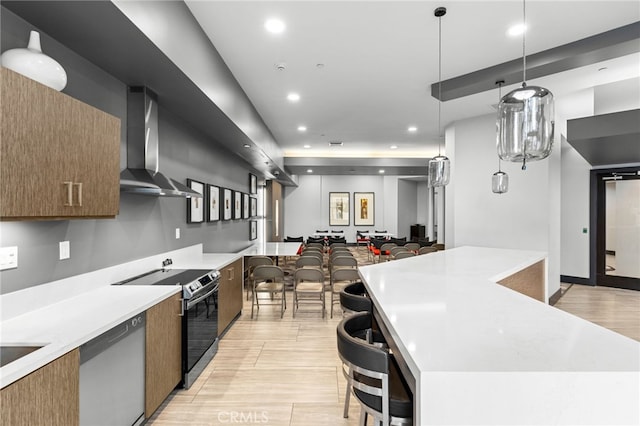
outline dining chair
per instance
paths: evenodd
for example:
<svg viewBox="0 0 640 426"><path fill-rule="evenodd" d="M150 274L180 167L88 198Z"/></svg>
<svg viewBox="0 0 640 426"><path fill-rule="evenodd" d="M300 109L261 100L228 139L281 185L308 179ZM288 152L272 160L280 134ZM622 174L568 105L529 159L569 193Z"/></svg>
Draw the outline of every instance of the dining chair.
<svg viewBox="0 0 640 426"><path fill-rule="evenodd" d="M299 308L299 303L320 303L322 307L322 319L325 315L325 299L324 278L324 274L321 270L315 269L299 268L294 273L294 285L293 300L294 304L293 311L293 317L295 317L296 312Z"/></svg>
<svg viewBox="0 0 640 426"><path fill-rule="evenodd" d="M438 251L435 247L429 246L425 247L420 247L418 251L418 254L421 255L426 254L433 253Z"/></svg>
<svg viewBox="0 0 640 426"><path fill-rule="evenodd" d="M382 256L385 256L385 259L388 260L391 253L391 249L397 246L397 244L395 243L385 243L381 245L378 255L378 262L379 264L382 260Z"/></svg>
<svg viewBox="0 0 640 426"><path fill-rule="evenodd" d="M357 268L335 268L330 273L331 301L331 319L333 316L333 305L336 303L340 303L339 296L340 293L344 287L356 281L360 281L360 277Z"/></svg>
<svg viewBox="0 0 640 426"><path fill-rule="evenodd" d="M337 327L337 346L342 365L343 374L348 383L347 392L351 389L361 407L360 422L361 426L367 424L368 415L373 416L375 425L413 425L413 403L410 390L388 348L379 346L360 337L365 332L372 327L372 314L368 312L360 312L344 318ZM345 410L345 417L349 414Z"/></svg>
<svg viewBox="0 0 640 426"><path fill-rule="evenodd" d="M408 250L417 253L420 248L420 244L416 242L408 242L403 246Z"/></svg>
<svg viewBox="0 0 640 426"><path fill-rule="evenodd" d="M296 259L295 267L296 269L303 268L314 268L322 271L323 261L314 255L302 255Z"/></svg>
<svg viewBox="0 0 640 426"><path fill-rule="evenodd" d="M416 256L416 253L415 253L411 251L402 251L393 256L394 260L398 260Z"/></svg>
<svg viewBox="0 0 640 426"><path fill-rule="evenodd" d="M391 258L395 258L396 254L403 252L408 252L409 250L404 246L395 246L397 247L392 247L390 250L389 249Z"/></svg>
<svg viewBox="0 0 640 426"><path fill-rule="evenodd" d="M357 268L358 264L357 259L353 256L342 256L338 255L330 259L329 270L330 274L334 270L340 268Z"/></svg>
<svg viewBox="0 0 640 426"><path fill-rule="evenodd" d="M359 248L361 243L362 243L366 246L369 240L369 236L364 234L368 234L368 230L361 230L356 232L356 248Z"/></svg>
<svg viewBox="0 0 640 426"><path fill-rule="evenodd" d="M253 318L254 310L254 305L258 311L260 307L258 293L266 293L270 294L272 301L275 295L280 294L281 318L283 317L284 311L286 308L286 301L284 277L284 272L279 266L273 265L258 265L253 271L254 280L253 283L253 292L251 318Z"/></svg>
<svg viewBox="0 0 640 426"><path fill-rule="evenodd" d="M256 267L262 265L273 265L273 261L272 258L265 256L252 256L247 259L246 263L247 281L247 291L246 300L249 300L249 295L253 290L253 285L254 279L253 272Z"/></svg>

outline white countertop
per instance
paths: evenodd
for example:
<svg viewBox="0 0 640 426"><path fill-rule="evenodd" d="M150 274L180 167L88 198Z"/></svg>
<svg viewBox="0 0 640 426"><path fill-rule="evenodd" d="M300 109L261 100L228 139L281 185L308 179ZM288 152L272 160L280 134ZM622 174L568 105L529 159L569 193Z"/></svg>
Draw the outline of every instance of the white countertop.
<svg viewBox="0 0 640 426"><path fill-rule="evenodd" d="M238 253L244 256L254 256L258 255L267 256L292 256L296 255L299 248L302 243L296 242L262 242L249 247Z"/></svg>
<svg viewBox="0 0 640 426"><path fill-rule="evenodd" d="M202 253L202 244L192 246L76 276L0 296L0 305L3 311L0 326L0 344L14 346L40 346L44 347L0 368L0 388L21 378L126 320L180 291L181 286L111 286L112 283L159 267L166 257L174 258L173 269L221 269L243 257L237 253Z"/></svg>
<svg viewBox="0 0 640 426"><path fill-rule="evenodd" d="M23 314L0 323L0 338L3 345L43 345L44 347L0 368L0 388L21 378L126 320L182 290L180 286L104 286L99 288Z"/></svg>
<svg viewBox="0 0 640 426"><path fill-rule="evenodd" d="M204 253L200 256L195 256L175 262L171 267L173 269L221 269L241 258L243 256L238 253Z"/></svg>
<svg viewBox="0 0 640 426"><path fill-rule="evenodd" d="M415 378L421 409L420 424L458 423L521 424L534 419L533 424L571 424L588 416L593 414L594 424L598 424L598 415L591 412L593 400L615 382L619 390L614 393L624 401L634 401L637 415L640 388L640 343L499 285L497 281L546 258L545 254L539 252L471 247L462 247L406 259L361 267L360 272L378 311ZM519 417L523 406L537 407L544 406L538 397L543 394L558 400L541 410L548 414ZM579 409L566 403L567 393L579 394L585 399ZM575 373L581 385L578 393L566 380L566 373ZM505 381L502 386L492 387L487 380ZM471 411L462 409L467 402L476 409ZM622 377L610 382L616 373L622 373ZM627 407L623 414L634 416ZM554 409L565 410L564 414L557 414ZM586 380L581 373L591 373ZM622 417L627 421L633 417Z"/></svg>

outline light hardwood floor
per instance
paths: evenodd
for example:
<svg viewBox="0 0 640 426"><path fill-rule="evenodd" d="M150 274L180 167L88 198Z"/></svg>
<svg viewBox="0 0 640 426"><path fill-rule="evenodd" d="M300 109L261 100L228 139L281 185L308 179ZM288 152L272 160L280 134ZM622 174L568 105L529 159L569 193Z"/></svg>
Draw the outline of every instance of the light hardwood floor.
<svg viewBox="0 0 640 426"><path fill-rule="evenodd" d="M221 341L217 355L190 389L174 391L149 421L151 425L224 425L257 424L290 426L335 425L358 425L359 405L351 399L349 419L342 419L345 387L336 348L336 327L341 318L337 305L333 319L321 318L319 306L307 305L292 318L290 293L284 319L279 318L279 306L263 306L256 318L250 320L251 304L245 301L243 313ZM640 293L615 289L572 285L555 306L640 341Z"/></svg>
<svg viewBox="0 0 640 426"><path fill-rule="evenodd" d="M571 285L563 284L566 289L565 293L556 304L555 307L619 333L640 342L640 292L636 291L606 287L595 287L575 284Z"/></svg>

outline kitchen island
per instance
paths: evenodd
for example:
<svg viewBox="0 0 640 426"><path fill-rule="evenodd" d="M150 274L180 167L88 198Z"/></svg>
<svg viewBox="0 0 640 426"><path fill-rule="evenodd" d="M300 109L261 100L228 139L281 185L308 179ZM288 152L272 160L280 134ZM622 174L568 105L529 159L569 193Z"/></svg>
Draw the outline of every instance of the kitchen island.
<svg viewBox="0 0 640 426"><path fill-rule="evenodd" d="M638 424L640 420L640 343L581 319L499 284L544 261L547 256L540 252L472 247L461 247L412 258L361 267L360 273L374 304L374 315L387 339L413 392L415 425L448 424Z"/></svg>

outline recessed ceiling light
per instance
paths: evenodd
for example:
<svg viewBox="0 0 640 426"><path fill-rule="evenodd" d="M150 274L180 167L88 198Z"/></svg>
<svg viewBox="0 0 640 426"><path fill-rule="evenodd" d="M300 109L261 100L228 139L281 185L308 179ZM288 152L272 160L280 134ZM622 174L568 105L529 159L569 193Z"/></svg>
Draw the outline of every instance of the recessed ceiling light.
<svg viewBox="0 0 640 426"><path fill-rule="evenodd" d="M417 127L415 126L409 126L407 130L407 131L411 132L415 132L417 131Z"/></svg>
<svg viewBox="0 0 640 426"><path fill-rule="evenodd" d="M390 149L396 149L399 147L396 145L392 145L391 144Z"/></svg>
<svg viewBox="0 0 640 426"><path fill-rule="evenodd" d="M307 169L307 173L311 173L314 171L311 169Z"/></svg>
<svg viewBox="0 0 640 426"><path fill-rule="evenodd" d="M521 23L520 23L510 27L507 32L509 36L513 37L521 35L525 32L527 28L525 24Z"/></svg>
<svg viewBox="0 0 640 426"><path fill-rule="evenodd" d="M303 147L306 149L312 148L311 147L311 145L307 144L306 143Z"/></svg>
<svg viewBox="0 0 640 426"><path fill-rule="evenodd" d="M287 99L292 102L296 102L300 100L300 95L297 93L292 93L294 92L287 94Z"/></svg>
<svg viewBox="0 0 640 426"><path fill-rule="evenodd" d="M297 130L301 132L303 132L307 131L307 127L303 125L299 125L301 126L298 126Z"/></svg>
<svg viewBox="0 0 640 426"><path fill-rule="evenodd" d="M279 19L274 18L266 20L264 25L265 29L269 32L275 34L279 34L284 32L286 28L286 27L285 23L281 20Z"/></svg>
<svg viewBox="0 0 640 426"><path fill-rule="evenodd" d="M248 144L244 144L243 147L245 148L249 148L252 147Z"/></svg>
<svg viewBox="0 0 640 426"><path fill-rule="evenodd" d="M384 169L380 169L378 172L381 174L385 173L385 170Z"/></svg>

